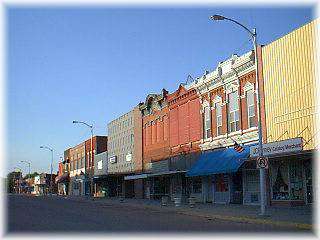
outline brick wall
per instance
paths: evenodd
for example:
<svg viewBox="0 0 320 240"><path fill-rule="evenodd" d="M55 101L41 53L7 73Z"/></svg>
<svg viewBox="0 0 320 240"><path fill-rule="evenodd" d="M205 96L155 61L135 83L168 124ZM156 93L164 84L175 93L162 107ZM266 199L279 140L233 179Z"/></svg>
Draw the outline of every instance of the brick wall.
<svg viewBox="0 0 320 240"><path fill-rule="evenodd" d="M195 89L191 89L187 90L181 84L178 89L172 94L168 95L169 115L169 137L170 155L172 156L176 155L180 153L184 153L196 151L200 151L199 144L202 134L202 121L200 111L200 105L199 98Z"/></svg>
<svg viewBox="0 0 320 240"><path fill-rule="evenodd" d="M168 157L170 153L169 148L169 130L168 111L168 107L164 107L163 109L156 111L156 110L151 114L143 117L142 121L143 131L143 156L144 166L152 161L157 161Z"/></svg>

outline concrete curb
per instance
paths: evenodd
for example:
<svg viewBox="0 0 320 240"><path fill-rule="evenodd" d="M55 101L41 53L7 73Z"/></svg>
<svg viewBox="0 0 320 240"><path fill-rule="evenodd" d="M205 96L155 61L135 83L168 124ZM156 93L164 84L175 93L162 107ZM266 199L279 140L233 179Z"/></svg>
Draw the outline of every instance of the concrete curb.
<svg viewBox="0 0 320 240"><path fill-rule="evenodd" d="M86 198L82 199L68 198L68 199L79 202L83 202L83 200L90 202L114 204L122 206L131 206L131 207L155 210L170 210L179 214L189 216L193 216L220 220L238 222L244 223L261 224L272 225L282 227L288 227L301 229L306 230L313 230L312 224L300 223L296 223L284 221L277 221L265 219L259 219L252 217L225 216L214 214L206 214L198 213L193 210L190 211L186 210L176 209L170 206L163 207L165 206L147 205L143 204L143 205L125 202L119 202L112 200L109 202L107 202L102 199Z"/></svg>

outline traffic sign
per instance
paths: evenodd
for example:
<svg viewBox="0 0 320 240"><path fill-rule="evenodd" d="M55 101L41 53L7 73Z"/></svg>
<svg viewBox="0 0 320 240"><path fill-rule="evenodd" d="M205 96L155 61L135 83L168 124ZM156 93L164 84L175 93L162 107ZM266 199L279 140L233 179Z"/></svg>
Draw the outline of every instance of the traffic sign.
<svg viewBox="0 0 320 240"><path fill-rule="evenodd" d="M257 164L257 168L263 168L267 169L268 167L268 158L266 157L258 157L256 161L258 162L256 162Z"/></svg>

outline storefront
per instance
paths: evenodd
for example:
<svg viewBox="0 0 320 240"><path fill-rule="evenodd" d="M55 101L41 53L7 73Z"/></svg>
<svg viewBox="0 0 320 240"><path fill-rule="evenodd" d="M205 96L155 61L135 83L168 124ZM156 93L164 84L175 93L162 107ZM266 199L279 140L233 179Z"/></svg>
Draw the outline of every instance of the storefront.
<svg viewBox="0 0 320 240"><path fill-rule="evenodd" d="M242 152L238 152L232 148L226 148L203 152L200 156L198 160L187 173L187 175L190 179L191 189L191 196L196 197L197 200L205 203L207 202L228 204L230 203L243 204L243 186L242 175L243 175L241 166L248 159L249 155L250 147L246 146Z"/></svg>
<svg viewBox="0 0 320 240"><path fill-rule="evenodd" d="M81 195L85 195L85 176L83 175L80 175L70 178L70 187L71 195L75 195L76 196Z"/></svg>
<svg viewBox="0 0 320 240"><path fill-rule="evenodd" d="M136 174L132 175L128 175L124 177L124 181L127 182L128 182L133 185L133 197L138 199L147 198L144 196L145 192L144 186L146 186L146 182L147 174ZM150 191L149 193L149 198L150 196Z"/></svg>
<svg viewBox="0 0 320 240"><path fill-rule="evenodd" d="M271 205L279 205L292 206L312 203L313 196L312 177L312 167L313 151L311 150L303 151L303 143L301 138L294 138L281 141L274 142L263 145L263 152L264 156L268 157L268 163L269 167L268 171L269 175L267 181L269 191L267 192ZM249 153L253 157L257 157L257 147L253 147ZM257 180L256 183L252 188L253 191L260 184ZM259 175L256 173L254 179L257 179Z"/></svg>
<svg viewBox="0 0 320 240"><path fill-rule="evenodd" d="M242 168L243 184L243 204L248 205L259 205L260 203L260 173L256 166L256 160L252 160L250 161L245 162Z"/></svg>
<svg viewBox="0 0 320 240"><path fill-rule="evenodd" d="M296 154L292 154L284 156L271 157L269 158L270 168L270 183L271 205L297 205L308 204L312 203L313 199L312 180L312 154L309 150L308 152L303 152Z"/></svg>
<svg viewBox="0 0 320 240"><path fill-rule="evenodd" d="M57 185L58 189L58 194L61 195L68 195L69 183L70 180L69 175L68 173L63 173L65 174L56 177L55 181Z"/></svg>

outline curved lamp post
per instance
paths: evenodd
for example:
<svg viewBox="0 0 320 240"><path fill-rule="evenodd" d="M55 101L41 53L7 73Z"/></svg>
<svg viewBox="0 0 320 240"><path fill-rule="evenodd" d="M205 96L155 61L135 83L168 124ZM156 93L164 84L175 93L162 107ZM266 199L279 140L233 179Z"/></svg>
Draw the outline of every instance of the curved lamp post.
<svg viewBox="0 0 320 240"><path fill-rule="evenodd" d="M22 160L19 162L28 164L29 172L29 178L31 174L31 162L29 161Z"/></svg>
<svg viewBox="0 0 320 240"><path fill-rule="evenodd" d="M40 146L41 149L46 149L50 151L51 151L51 158L50 173L50 195L52 195L52 180L53 164L53 149L47 146Z"/></svg>
<svg viewBox="0 0 320 240"><path fill-rule="evenodd" d="M22 160L19 162L28 164L28 169L29 167L28 171L29 169L29 178L31 178L31 162L29 161ZM30 183L30 182L29 181L29 183Z"/></svg>
<svg viewBox="0 0 320 240"><path fill-rule="evenodd" d="M258 121L259 149L259 157L263 157L262 129L261 112L261 106L260 91L258 76L258 61L257 46L258 48L257 41L257 35L255 27L252 31L244 25L233 19L229 18L219 15L212 15L214 16L210 16L210 19L217 21L225 20L233 22L247 31L251 37L254 46L255 58L255 62L256 82L257 102L258 110L257 108ZM260 193L261 215L265 215L266 196L265 193L265 170L264 168L260 168Z"/></svg>
<svg viewBox="0 0 320 240"><path fill-rule="evenodd" d="M88 127L89 129L90 127L91 137L91 148L90 146L91 152L91 161L93 166L93 124L91 124L91 125L83 121L78 121L74 120L73 123L76 124L82 124ZM93 179L91 171L89 169L90 179L90 195L92 195L93 185ZM84 174L85 178L85 184L87 180L86 168L87 170L86 162L85 160L85 167L84 165L85 170ZM88 169L90 165L91 164L89 164ZM85 192L86 194L86 189Z"/></svg>

